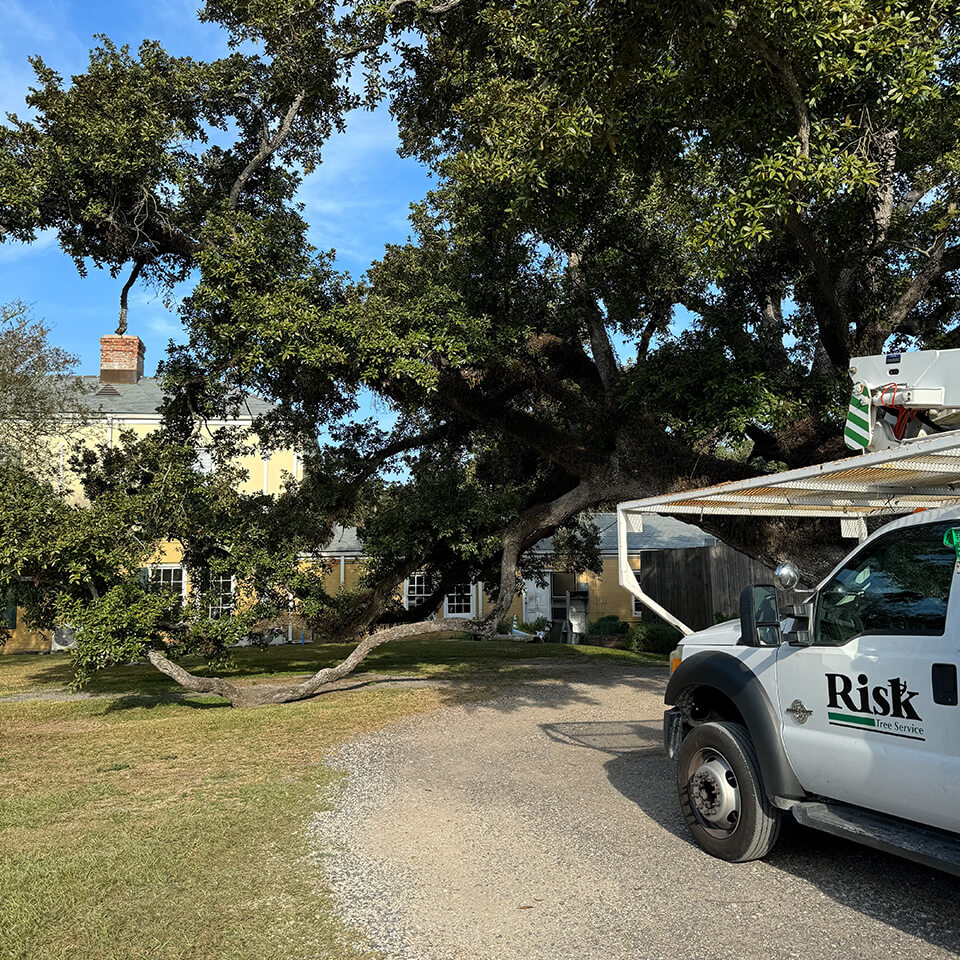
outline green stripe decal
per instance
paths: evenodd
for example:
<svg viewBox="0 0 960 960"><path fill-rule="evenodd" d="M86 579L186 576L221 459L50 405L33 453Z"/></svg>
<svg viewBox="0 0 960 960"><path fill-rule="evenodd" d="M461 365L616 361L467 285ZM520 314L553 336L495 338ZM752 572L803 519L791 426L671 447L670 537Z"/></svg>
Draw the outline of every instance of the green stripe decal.
<svg viewBox="0 0 960 960"><path fill-rule="evenodd" d="M848 414L847 421L848 424L852 424L866 431L869 431L869 425L868 421L860 417L851 410Z"/></svg>
<svg viewBox="0 0 960 960"><path fill-rule="evenodd" d="M857 724L872 727L876 725L875 719L871 717L862 717L860 716L828 712L828 719L841 722Z"/></svg>
<svg viewBox="0 0 960 960"><path fill-rule="evenodd" d="M869 389L862 382L855 385L848 409L844 432L845 444L850 448L856 451L861 451L869 448L872 442L873 427Z"/></svg>

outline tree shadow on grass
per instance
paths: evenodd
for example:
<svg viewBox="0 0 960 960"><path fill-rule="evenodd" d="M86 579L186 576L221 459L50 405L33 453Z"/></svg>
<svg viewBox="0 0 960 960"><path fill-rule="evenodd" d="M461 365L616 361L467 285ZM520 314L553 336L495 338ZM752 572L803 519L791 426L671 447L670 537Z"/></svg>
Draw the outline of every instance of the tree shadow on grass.
<svg viewBox="0 0 960 960"><path fill-rule="evenodd" d="M769 867L810 884L835 902L938 948L955 952L960 941L960 879L888 854L797 825L788 814L778 845L764 861ZM676 789L676 766L666 756L661 743L661 720L652 718L628 722L590 722L547 724L542 728L551 739L600 751L611 756L603 765L610 784L660 826L686 844L695 845L679 811Z"/></svg>
<svg viewBox="0 0 960 960"><path fill-rule="evenodd" d="M173 706L182 707L194 710L202 710L226 708L230 708L230 703L225 699L217 697L169 694L165 695L133 694L108 699L101 713L103 716L135 709L144 710Z"/></svg>
<svg viewBox="0 0 960 960"><path fill-rule="evenodd" d="M386 644L372 653L352 675L356 682L377 683L387 675L393 680L397 674L416 673L416 679L448 681L452 683L496 682L533 663L537 668L560 673L572 670L654 670L661 664L626 660L607 653L600 655L589 649L553 644L533 644L511 641L411 639ZM200 676L219 676L231 682L256 678L269 683L294 682L340 662L353 648L354 644L294 644L263 647L250 646L232 649L230 662L209 665L194 657L185 658L183 666ZM178 692L176 684L145 661L112 667L92 677L83 690L91 696L164 696ZM23 675L24 689L66 690L73 679L72 661L67 653L32 658ZM16 662L18 669L24 670L24 662Z"/></svg>

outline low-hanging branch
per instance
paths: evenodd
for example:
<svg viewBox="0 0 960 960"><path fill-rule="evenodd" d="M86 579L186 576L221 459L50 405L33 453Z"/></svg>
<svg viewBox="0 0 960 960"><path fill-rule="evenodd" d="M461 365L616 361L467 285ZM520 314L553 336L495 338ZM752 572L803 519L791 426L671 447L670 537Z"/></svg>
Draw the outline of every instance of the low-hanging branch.
<svg viewBox="0 0 960 960"><path fill-rule="evenodd" d="M327 687L349 675L373 650L393 640L452 632L480 634L484 628L482 623L457 619L439 619L388 627L374 632L359 642L352 652L337 665L319 670L307 680L299 683L280 685L250 685L236 684L218 677L201 677L191 673L177 663L169 659L159 647L147 650L147 658L154 667L188 690L197 693L210 693L225 697L235 708L287 703L311 698Z"/></svg>

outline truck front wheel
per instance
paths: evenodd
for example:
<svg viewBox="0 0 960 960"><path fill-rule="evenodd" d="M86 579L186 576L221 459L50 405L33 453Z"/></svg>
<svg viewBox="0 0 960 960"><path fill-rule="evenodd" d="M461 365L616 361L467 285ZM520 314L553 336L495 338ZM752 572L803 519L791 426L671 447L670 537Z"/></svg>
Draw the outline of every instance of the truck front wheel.
<svg viewBox="0 0 960 960"><path fill-rule="evenodd" d="M723 721L707 723L694 727L681 743L677 758L678 790L683 815L697 843L710 854L728 861L741 862L762 858L773 848L780 830L781 812L771 804L764 789L755 748L743 725Z"/></svg>

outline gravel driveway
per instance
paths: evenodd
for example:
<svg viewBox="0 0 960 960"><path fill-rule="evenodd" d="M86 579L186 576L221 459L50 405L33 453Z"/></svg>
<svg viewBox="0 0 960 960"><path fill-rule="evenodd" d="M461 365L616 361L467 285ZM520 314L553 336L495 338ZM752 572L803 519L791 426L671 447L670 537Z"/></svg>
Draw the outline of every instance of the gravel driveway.
<svg viewBox="0 0 960 960"><path fill-rule="evenodd" d="M331 812L318 816L314 831L315 852L323 856L342 916L358 931L358 940L402 960L641 960L739 958L935 958L956 956L960 945L960 880L814 832L791 828L767 861L734 866L709 857L692 844L678 813L672 767L661 747L663 670L603 665L586 667L564 679L533 681L490 703L452 707L350 744L339 756L348 779Z"/></svg>

